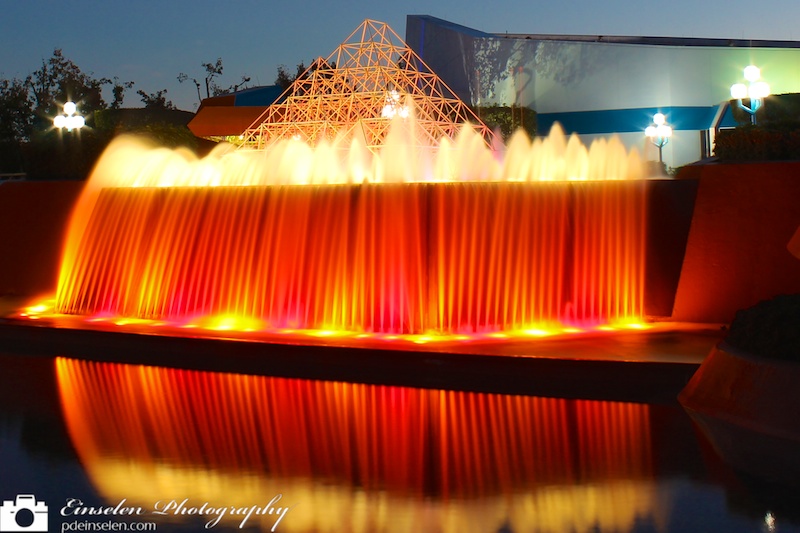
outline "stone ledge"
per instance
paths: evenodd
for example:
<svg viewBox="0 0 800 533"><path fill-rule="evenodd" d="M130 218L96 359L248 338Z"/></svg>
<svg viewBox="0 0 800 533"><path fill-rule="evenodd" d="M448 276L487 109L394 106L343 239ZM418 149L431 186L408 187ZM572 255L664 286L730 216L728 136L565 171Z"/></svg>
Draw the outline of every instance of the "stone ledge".
<svg viewBox="0 0 800 533"><path fill-rule="evenodd" d="M800 423L798 417L800 402L800 363L758 357L738 351L724 342L715 347L678 397L679 401L722 458L736 469L771 481L796 484L800 471Z"/></svg>

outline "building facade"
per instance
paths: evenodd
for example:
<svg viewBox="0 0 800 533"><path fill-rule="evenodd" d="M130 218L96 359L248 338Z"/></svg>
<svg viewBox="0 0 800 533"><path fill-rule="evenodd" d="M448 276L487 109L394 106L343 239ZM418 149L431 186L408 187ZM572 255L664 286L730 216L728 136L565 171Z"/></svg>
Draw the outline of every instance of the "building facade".
<svg viewBox="0 0 800 533"><path fill-rule="evenodd" d="M762 79L770 85L772 94L800 93L800 42L684 38L493 34L469 28L429 16L408 15L405 41L463 100L473 105L515 105L528 107L537 112L538 134L547 134L553 123L560 122L567 133L577 133L587 145L596 137L617 134L628 147L640 147L646 159L658 159L658 149L644 138L644 131L656 112L663 113L675 133L662 153L666 166L677 167L711 155L715 131L737 125L728 106L731 84L743 82L743 68L753 63L761 68Z"/></svg>

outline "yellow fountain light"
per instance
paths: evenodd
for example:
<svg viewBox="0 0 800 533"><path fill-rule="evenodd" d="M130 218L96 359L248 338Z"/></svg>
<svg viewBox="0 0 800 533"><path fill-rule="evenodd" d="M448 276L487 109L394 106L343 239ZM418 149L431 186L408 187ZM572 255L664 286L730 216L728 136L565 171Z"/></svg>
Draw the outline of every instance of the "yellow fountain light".
<svg viewBox="0 0 800 533"><path fill-rule="evenodd" d="M309 335L309 336L323 338L330 337L345 336L349 335L349 332L339 330L331 329L318 329L314 330L307 330L305 333Z"/></svg>
<svg viewBox="0 0 800 533"><path fill-rule="evenodd" d="M153 326L157 327L166 324L162 321L159 321L151 319L140 318L126 317L121 317L123 318L114 319L113 322L116 326L139 325L144 325Z"/></svg>
<svg viewBox="0 0 800 533"><path fill-rule="evenodd" d="M650 325L637 322L633 322L629 323L624 323L619 326L619 327L628 329L643 330L649 329L651 327Z"/></svg>
<svg viewBox="0 0 800 533"><path fill-rule="evenodd" d="M197 329L216 332L249 333L257 336L248 338L269 338L276 334L321 339L337 337L358 340L373 340L381 342L397 342L421 345L435 343L459 343L479 341L501 341L511 339L537 338L572 335L595 332L617 332L627 330L643 331L653 328L652 324L642 322L640 317L621 318L612 322L580 326L555 323L536 325L506 331L478 331L470 333L460 333L429 330L419 333L372 332L338 328L333 325L314 329L302 328L274 328L266 321L256 318L231 314L195 316L186 320L172 320L122 316L111 313L98 313L78 318L86 325L129 327L171 328L176 331L183 329ZM37 302L20 310L16 316L23 319L36 320L43 318L57 319L66 316L55 312L55 300L51 298Z"/></svg>
<svg viewBox="0 0 800 533"><path fill-rule="evenodd" d="M541 337L548 336L555 334L555 331L539 328L530 328L522 330L522 334L529 336Z"/></svg>
<svg viewBox="0 0 800 533"><path fill-rule="evenodd" d="M409 117L409 106L401 104L401 96L398 91L393 89L386 95L385 99L386 103L381 111L381 117L391 119L397 116L404 119Z"/></svg>
<svg viewBox="0 0 800 533"><path fill-rule="evenodd" d="M264 326L263 321L250 317L246 317L234 315L218 315L199 320L197 323L201 328L216 331L226 331L249 332L263 330Z"/></svg>
<svg viewBox="0 0 800 533"><path fill-rule="evenodd" d="M55 298L49 298L49 299L38 302L23 308L16 314L20 318L26 318L32 320L37 320L46 316L52 315L55 308Z"/></svg>
<svg viewBox="0 0 800 533"><path fill-rule="evenodd" d="M54 301L50 300L50 301L37 304L24 308L24 313L27 315L40 315L46 313L52 312L54 305Z"/></svg>

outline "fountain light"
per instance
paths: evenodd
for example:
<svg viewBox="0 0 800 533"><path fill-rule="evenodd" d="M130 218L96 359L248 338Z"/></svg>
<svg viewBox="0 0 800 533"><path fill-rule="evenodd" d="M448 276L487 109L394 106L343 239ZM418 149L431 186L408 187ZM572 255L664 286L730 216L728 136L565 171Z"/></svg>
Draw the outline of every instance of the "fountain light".
<svg viewBox="0 0 800 533"><path fill-rule="evenodd" d="M776 522L774 514L770 511L767 511L764 517L764 522L766 530L770 532L776 531Z"/></svg>
<svg viewBox="0 0 800 533"><path fill-rule="evenodd" d="M71 101L67 101L63 106L63 115L59 115L54 118L53 123L56 128L62 129L66 128L69 131L82 128L85 124L85 118L77 113L77 107L75 103Z"/></svg>
<svg viewBox="0 0 800 533"><path fill-rule="evenodd" d="M645 134L650 140L659 150L659 163L663 164L662 148L668 143L672 133L672 128L667 124L665 115L661 113L656 113L653 117L653 124L649 126L645 129Z"/></svg>
<svg viewBox="0 0 800 533"><path fill-rule="evenodd" d="M396 116L406 119L409 115L409 111L408 106L401 104L401 96L397 90L391 90L385 97L386 102L382 110L381 115L384 118L393 118Z"/></svg>
<svg viewBox="0 0 800 533"><path fill-rule="evenodd" d="M765 81L759 81L761 76L760 69L754 65L750 65L743 70L744 77L748 84L741 83L737 83L731 86L731 94L732 98L737 100L737 106L750 115L752 124L757 124L756 113L763 104L764 100L770 93L770 87ZM750 100L750 106L744 105L743 101L745 98Z"/></svg>

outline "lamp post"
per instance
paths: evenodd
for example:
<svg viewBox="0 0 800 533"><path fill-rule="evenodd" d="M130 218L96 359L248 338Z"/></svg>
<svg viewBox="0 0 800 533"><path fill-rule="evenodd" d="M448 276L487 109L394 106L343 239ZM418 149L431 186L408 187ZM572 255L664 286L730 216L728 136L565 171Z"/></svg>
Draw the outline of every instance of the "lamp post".
<svg viewBox="0 0 800 533"><path fill-rule="evenodd" d="M63 115L59 115L54 118L53 123L55 127L61 129L65 128L69 131L82 128L85 124L85 118L77 113L77 108L75 102L68 101L63 106Z"/></svg>
<svg viewBox="0 0 800 533"><path fill-rule="evenodd" d="M764 100L770 93L769 85L763 81L759 81L761 76L760 69L754 65L750 65L743 70L744 77L749 84L737 83L731 86L731 97L736 100L739 107L750 115L752 124L757 124L756 114L757 110L762 106ZM749 107L744 105L743 100L748 99L751 101Z"/></svg>
<svg viewBox="0 0 800 533"><path fill-rule="evenodd" d="M664 114L660 113L656 113L653 117L653 124L649 126L645 129L645 134L656 147L657 145L659 152L659 163L663 165L662 149L668 143L670 138L672 135L672 128L666 124L666 119Z"/></svg>

